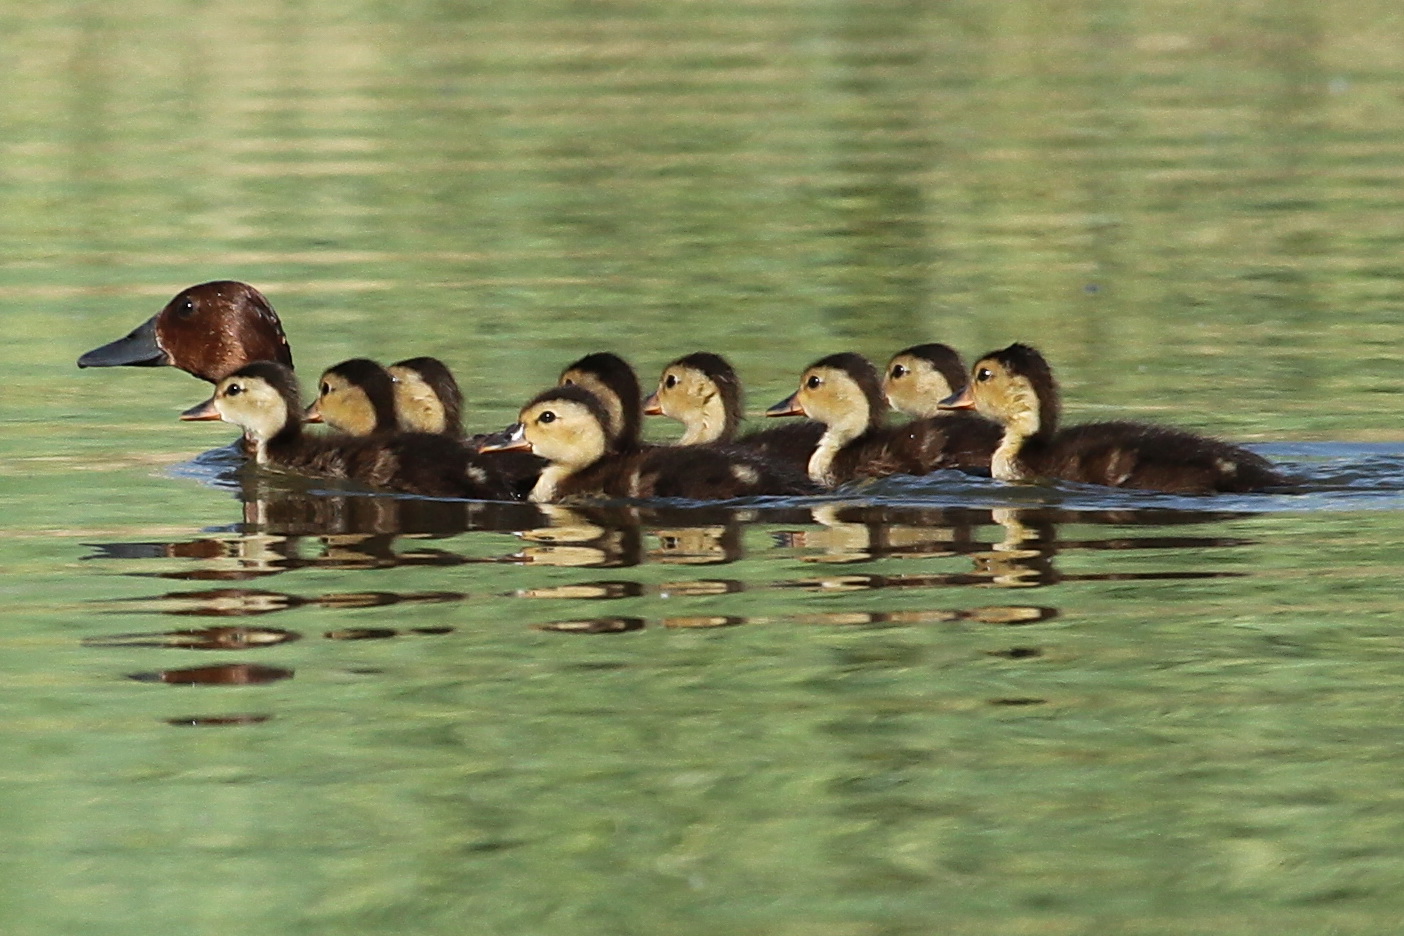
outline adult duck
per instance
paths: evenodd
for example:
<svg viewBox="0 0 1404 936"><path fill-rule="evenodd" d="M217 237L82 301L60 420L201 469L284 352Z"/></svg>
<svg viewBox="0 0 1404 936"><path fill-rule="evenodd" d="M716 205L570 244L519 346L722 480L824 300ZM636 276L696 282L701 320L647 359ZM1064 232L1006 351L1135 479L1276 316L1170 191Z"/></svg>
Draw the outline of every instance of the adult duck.
<svg viewBox="0 0 1404 936"><path fill-rule="evenodd" d="M383 489L428 496L485 499L513 499L511 482L499 475L490 459L477 457L460 444L446 437L426 434L315 437L303 432L303 414L297 382L290 368L275 362L254 362L219 381L211 399L182 413L183 420L222 420L240 426L253 445L255 460L260 464L309 475L350 480Z"/></svg>
<svg viewBox="0 0 1404 936"><path fill-rule="evenodd" d="M1115 487L1179 493L1250 492L1283 485L1288 482L1266 459L1241 447L1217 439L1174 428L1124 421L1090 423L1059 429L1061 405L1057 382L1043 354L1026 344L1014 343L977 360L965 389L942 402L943 409L974 409L1003 426L1003 435L991 463L993 477L1007 481L1063 480Z"/></svg>
<svg viewBox="0 0 1404 936"><path fill-rule="evenodd" d="M173 366L212 383L254 361L271 360L292 368L292 354L280 321L270 302L254 287L237 281L215 281L188 287L171 299L161 311L124 337L83 354L77 361L78 368L120 366Z"/></svg>
<svg viewBox="0 0 1404 936"><path fill-rule="evenodd" d="M766 495L788 495L812 493L817 489L802 476L748 452L711 446L682 447L645 445L627 449L618 448L610 431L610 414L598 396L582 387L568 385L551 388L530 401L522 408L518 422L499 437L480 444L480 452L527 450L548 461L528 499L544 504L570 497L597 495L634 498L662 497L707 500Z"/></svg>
<svg viewBox="0 0 1404 936"><path fill-rule="evenodd" d="M998 427L958 426L941 417L913 421L901 426L884 425L888 407L875 366L863 356L845 351L820 359L805 369L796 392L767 410L767 416L803 415L823 423L827 429L806 465L809 478L828 487L857 479L879 478L897 474L923 475L942 468L985 470L999 437Z"/></svg>

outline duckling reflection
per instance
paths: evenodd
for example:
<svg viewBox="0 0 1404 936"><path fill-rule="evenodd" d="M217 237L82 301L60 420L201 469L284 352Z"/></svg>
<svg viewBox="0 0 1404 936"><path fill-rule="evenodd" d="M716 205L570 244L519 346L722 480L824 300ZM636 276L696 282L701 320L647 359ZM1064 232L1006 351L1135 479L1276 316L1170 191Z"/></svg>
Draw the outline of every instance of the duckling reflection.
<svg viewBox="0 0 1404 936"><path fill-rule="evenodd" d="M973 518L978 512L960 508L929 508L896 511L856 504L826 503L811 508L811 518L823 529L788 531L777 536L780 545L793 548L822 550L817 554L802 555L801 561L838 563L861 562L876 558L894 556L927 557L947 556L970 551L972 539Z"/></svg>
<svg viewBox="0 0 1404 936"><path fill-rule="evenodd" d="M121 599L111 602L116 613L157 613L178 616L213 617L255 617L299 608L314 607L331 610L350 610L418 603L439 604L467 600L467 593L448 591L410 592L367 591L355 592L333 592L310 596L257 589L224 588L203 591L173 592L162 595ZM145 638L153 635L139 634L126 637ZM254 633L253 629L236 629Z"/></svg>
<svg viewBox="0 0 1404 936"><path fill-rule="evenodd" d="M518 561L551 566L598 567L626 567L638 565L643 561L643 540L638 524L629 522L628 513L619 514L624 523L601 524L594 521L585 511L559 505L546 504L538 506L549 525L521 530L517 535L528 544L520 549L513 558Z"/></svg>
<svg viewBox="0 0 1404 936"><path fill-rule="evenodd" d="M107 648L124 647L166 648L200 650L245 650L269 647L302 639L298 632L266 627L222 626L199 629L164 632L121 634L86 638L82 641L82 646Z"/></svg>
<svg viewBox="0 0 1404 936"><path fill-rule="evenodd" d="M810 626L847 628L860 627L890 628L932 624L991 624L1001 626L1029 625L1048 621L1059 616L1056 609L1038 606L1000 605L965 609L937 609L882 612L857 611L816 612L770 616L705 615L673 616L658 619L656 623L668 630L705 630L743 626ZM532 629L582 635L630 633L645 629L649 620L640 617L604 616L592 618L573 618L534 625ZM998 652L1012 659L1038 657L1042 652L1035 648L1016 648Z"/></svg>

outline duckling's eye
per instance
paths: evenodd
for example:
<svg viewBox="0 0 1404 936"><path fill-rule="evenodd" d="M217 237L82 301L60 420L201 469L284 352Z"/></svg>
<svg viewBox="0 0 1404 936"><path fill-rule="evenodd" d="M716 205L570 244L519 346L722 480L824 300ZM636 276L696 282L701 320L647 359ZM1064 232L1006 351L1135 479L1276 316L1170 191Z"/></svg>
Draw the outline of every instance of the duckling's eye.
<svg viewBox="0 0 1404 936"><path fill-rule="evenodd" d="M554 422L556 419L556 414L552 411L544 411L538 418L538 423L548 424Z"/></svg>
<svg viewBox="0 0 1404 936"><path fill-rule="evenodd" d="M811 375L805 382L805 386L809 389L814 390L819 388L823 381L818 375Z"/></svg>
<svg viewBox="0 0 1404 936"><path fill-rule="evenodd" d="M563 377L560 383L564 386L575 386L575 379L568 377Z"/></svg>
<svg viewBox="0 0 1404 936"><path fill-rule="evenodd" d="M893 366L891 372L891 377L894 379L899 379L907 374L909 370L904 366L899 364Z"/></svg>
<svg viewBox="0 0 1404 936"><path fill-rule="evenodd" d="M193 301L188 297L183 299L176 311L177 315L182 318L187 318L195 312Z"/></svg>
<svg viewBox="0 0 1404 936"><path fill-rule="evenodd" d="M225 391L225 396L235 396L244 392L244 388L238 384L230 384Z"/></svg>
<svg viewBox="0 0 1404 936"><path fill-rule="evenodd" d="M330 394L331 390L329 383L323 382L320 388L320 393L324 396Z"/></svg>
<svg viewBox="0 0 1404 936"><path fill-rule="evenodd" d="M670 374L665 377L664 386L670 389L675 387L678 383L678 379L676 375Z"/></svg>
<svg viewBox="0 0 1404 936"><path fill-rule="evenodd" d="M988 368L980 368L976 374L976 380L982 382L990 380L993 376L993 372Z"/></svg>

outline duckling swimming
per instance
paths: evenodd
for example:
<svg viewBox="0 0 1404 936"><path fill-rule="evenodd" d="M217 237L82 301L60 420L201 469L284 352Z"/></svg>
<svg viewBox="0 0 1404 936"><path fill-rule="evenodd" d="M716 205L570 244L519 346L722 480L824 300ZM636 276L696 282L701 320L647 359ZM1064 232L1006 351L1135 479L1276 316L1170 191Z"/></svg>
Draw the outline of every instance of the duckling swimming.
<svg viewBox="0 0 1404 936"><path fill-rule="evenodd" d="M1011 482L1056 479L1109 486L1180 493L1249 492L1282 485L1288 482L1266 459L1239 446L1178 429L1130 422L1089 423L1059 430L1060 404L1058 386L1044 356L1032 347L1017 343L984 356L975 364L965 389L942 402L942 408L974 409L1004 425L1003 437L991 461L993 477Z"/></svg>
<svg viewBox="0 0 1404 936"><path fill-rule="evenodd" d="M596 395L579 386L557 386L538 395L522 409L519 422L504 432L503 437L480 444L479 452L529 450L548 461L528 499L544 504L572 496L591 495L638 498L667 497L699 500L814 493L816 488L801 476L750 453L708 446L644 446L621 450L609 432L610 413Z"/></svg>
<svg viewBox="0 0 1404 936"><path fill-rule="evenodd" d="M830 486L861 478L879 478L897 474L923 475L940 468L986 469L1000 434L992 424L986 434L978 427L952 427L941 417L913 421L901 426L884 426L887 405L876 369L865 357L848 351L826 357L809 366L801 377L799 390L767 411L768 416L805 415L826 425L826 431L807 463L807 475L817 483Z"/></svg>
<svg viewBox="0 0 1404 936"><path fill-rule="evenodd" d="M624 359L610 352L597 352L585 356L565 368L559 377L558 384L562 386L578 386L596 395L604 406L608 419L606 423L612 447L620 451L636 449L641 446L642 394L636 372Z"/></svg>
<svg viewBox="0 0 1404 936"><path fill-rule="evenodd" d="M460 387L448 367L438 359L427 355L400 361L390 366L388 371L394 385L395 408L401 430L409 432L423 432L463 438L462 414L463 397Z"/></svg>
<svg viewBox="0 0 1404 936"><path fill-rule="evenodd" d="M400 428L393 381L388 371L377 362L363 357L344 361L327 369L320 377L318 397L308 407L304 415L306 422L323 422L334 431L357 437L398 432Z"/></svg>
<svg viewBox="0 0 1404 936"><path fill-rule="evenodd" d="M724 357L710 352L697 352L676 359L663 369L657 389L643 402L644 415L662 415L683 423L685 432L677 444L682 446L715 443L736 445L803 471L824 432L824 426L812 419L751 432L738 438L739 425L743 415L743 392L735 370Z"/></svg>
<svg viewBox="0 0 1404 936"><path fill-rule="evenodd" d="M211 383L254 361L271 360L292 368L292 354L279 318L268 300L254 287L237 281L215 281L192 286L178 293L161 311L124 337L81 355L77 363L78 368L120 366L174 366Z"/></svg>
<svg viewBox="0 0 1404 936"><path fill-rule="evenodd" d="M367 437L314 438L304 434L298 386L290 368L276 362L254 362L218 382L213 398L181 414L184 420L225 420L241 427L253 443L256 460L260 464L323 477L346 479L386 489L428 496L485 499L512 499L511 483L499 476L491 460L473 457L464 446L444 437L425 434L374 435Z"/></svg>
<svg viewBox="0 0 1404 936"><path fill-rule="evenodd" d="M883 377L883 392L893 408L907 415L924 418L951 413L940 409L940 402L965 385L968 373L958 353L948 345L937 343L926 343L910 347L896 353L889 361Z"/></svg>

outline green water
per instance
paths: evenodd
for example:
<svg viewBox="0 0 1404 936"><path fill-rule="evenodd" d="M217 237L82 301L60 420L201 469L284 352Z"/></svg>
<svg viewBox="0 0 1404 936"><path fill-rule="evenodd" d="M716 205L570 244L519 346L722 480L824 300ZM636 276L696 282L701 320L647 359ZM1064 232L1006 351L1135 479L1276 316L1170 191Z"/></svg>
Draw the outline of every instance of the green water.
<svg viewBox="0 0 1404 936"><path fill-rule="evenodd" d="M1404 910L1404 748L1399 558L1403 544L1404 15L1387 3L663 3L69 5L38 0L0 13L0 324L0 597L0 933L534 933L860 934L1395 933ZM753 412L785 396L808 361L843 348L885 357L916 341L945 340L972 356L1017 339L1039 344L1059 370L1072 420L1115 415L1173 422L1253 444L1302 479L1299 493L1212 499L1021 487L947 477L893 482L827 500L722 510L473 508L322 492L194 459L231 433L174 419L209 387L171 369L76 370L78 354L127 332L185 286L219 277L253 282L280 310L303 377L351 355L444 357L466 386L470 428L496 428L575 356L604 348L626 353L650 382L669 359L703 347L727 354L747 381Z"/></svg>

